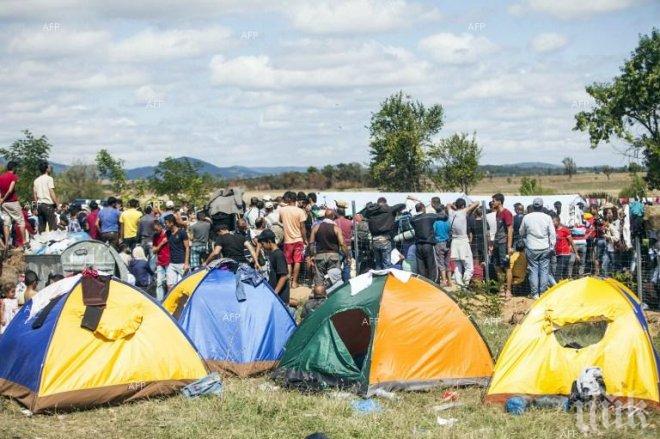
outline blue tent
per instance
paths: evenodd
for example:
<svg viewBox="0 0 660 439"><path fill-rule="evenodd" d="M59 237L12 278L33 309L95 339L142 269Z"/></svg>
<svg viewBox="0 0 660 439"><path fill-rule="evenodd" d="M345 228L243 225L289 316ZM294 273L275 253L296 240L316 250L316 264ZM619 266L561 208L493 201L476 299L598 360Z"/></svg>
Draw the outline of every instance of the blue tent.
<svg viewBox="0 0 660 439"><path fill-rule="evenodd" d="M233 264L203 269L185 278L171 290L162 304L176 319L198 349L210 369L245 376L256 374L274 368L283 354L285 344L296 328L295 321L287 308L263 277L249 267L241 265L237 267Z"/></svg>

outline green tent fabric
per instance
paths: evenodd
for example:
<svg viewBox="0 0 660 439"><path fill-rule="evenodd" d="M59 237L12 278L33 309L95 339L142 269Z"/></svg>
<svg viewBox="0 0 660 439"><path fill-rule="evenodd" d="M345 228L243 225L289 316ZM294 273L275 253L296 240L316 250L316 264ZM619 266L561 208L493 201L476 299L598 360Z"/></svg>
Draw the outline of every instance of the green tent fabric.
<svg viewBox="0 0 660 439"><path fill-rule="evenodd" d="M278 368L274 373L274 378L288 385L305 388L324 388L328 386L355 387L359 390L368 386L370 348L376 320L378 315L382 293L387 276L374 277L372 285L353 297L350 293L350 284L346 284L329 297L323 306L309 316L288 342ZM361 323L370 333L365 354L358 365L337 329L337 322L332 320L346 311L353 312L356 310L363 312L366 318Z"/></svg>

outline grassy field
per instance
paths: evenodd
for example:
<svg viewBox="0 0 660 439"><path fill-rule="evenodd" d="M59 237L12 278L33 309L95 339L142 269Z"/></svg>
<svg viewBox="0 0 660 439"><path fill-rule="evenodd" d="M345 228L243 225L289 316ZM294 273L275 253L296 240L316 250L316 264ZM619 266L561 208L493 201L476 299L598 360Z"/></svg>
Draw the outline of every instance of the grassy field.
<svg viewBox="0 0 660 439"><path fill-rule="evenodd" d="M552 190L559 194L586 194L598 192L606 192L613 196L617 197L621 189L629 184L631 178L629 174L625 173L612 174L608 180L604 174L588 173L582 173L574 176L570 179L565 175L542 176L532 176L528 178L537 179L543 188ZM522 177L517 176L503 177L484 178L471 193L475 195L491 195L498 192L508 195L518 195ZM253 196L260 197L266 194L277 196L283 194L284 190L248 190L245 195L246 200ZM348 189L348 191L378 191L373 188ZM301 190L307 193L319 189L301 188L295 188L296 192ZM651 195L660 196L660 191L654 191ZM337 189L330 189L331 192Z"/></svg>
<svg viewBox="0 0 660 439"><path fill-rule="evenodd" d="M584 436L578 430L575 415L555 410L531 410L520 416L507 415L500 406L487 406L480 403L485 389L457 389L464 406L436 413L434 407L441 403L441 390L412 393L399 393L396 400L380 400L384 410L377 414L362 415L352 411L350 398L331 392L308 394L272 388L272 383L264 377L246 380L232 379L225 380L223 396L191 400L178 396L86 411L27 417L22 413L18 404L8 400L0 400L0 438L42 438L47 437L70 438L86 437L131 438L172 437L181 438L204 437L239 438L302 438L314 432L323 432L331 438L433 438L444 437L477 438L576 438ZM620 438L657 437L658 414L652 414L649 427L602 430L602 437ZM482 332L496 355L513 327L499 323L481 323ZM438 426L436 420L437 416L458 419L453 427Z"/></svg>

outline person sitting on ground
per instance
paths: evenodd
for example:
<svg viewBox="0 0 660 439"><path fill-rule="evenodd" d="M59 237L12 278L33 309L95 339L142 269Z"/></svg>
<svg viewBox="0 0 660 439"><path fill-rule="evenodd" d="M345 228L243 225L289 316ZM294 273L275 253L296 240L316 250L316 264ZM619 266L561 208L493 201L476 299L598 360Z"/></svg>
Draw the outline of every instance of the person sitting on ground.
<svg viewBox="0 0 660 439"><path fill-rule="evenodd" d="M18 312L19 309L18 300L15 295L16 293L16 284L9 282L5 282L2 287L3 298L0 301L0 334L4 333L7 327L13 318Z"/></svg>
<svg viewBox="0 0 660 439"><path fill-rule="evenodd" d="M71 233L78 233L83 231L81 225L79 221L78 216L81 210L79 204L72 204L69 209L69 215L67 227L67 231Z"/></svg>
<svg viewBox="0 0 660 439"><path fill-rule="evenodd" d="M326 301L327 297L326 289L325 285L320 284L313 287L312 294L306 302L303 307L301 314L301 319L303 320L306 318L319 308Z"/></svg>
<svg viewBox="0 0 660 439"><path fill-rule="evenodd" d="M143 249L141 246L137 245L132 252L132 259L128 266L129 271L135 278L135 285L145 290L150 289L153 283L153 278L155 274L151 268Z"/></svg>
<svg viewBox="0 0 660 439"><path fill-rule="evenodd" d="M260 234L258 239L259 247L264 249L269 260L270 269L268 281L275 292L280 298L288 307L290 299L289 274L286 260L283 251L277 246L275 234L271 230L266 230Z"/></svg>
<svg viewBox="0 0 660 439"><path fill-rule="evenodd" d="M525 244L521 239L515 242L515 252L510 256L509 263L510 265L507 271L507 290L513 292L515 287L525 283L527 274L527 259L525 253Z"/></svg>
<svg viewBox="0 0 660 439"><path fill-rule="evenodd" d="M26 303L34 297L38 291L37 290L39 279L37 273L31 270L27 270L25 273L25 278L24 282L26 287L24 294L24 303Z"/></svg>

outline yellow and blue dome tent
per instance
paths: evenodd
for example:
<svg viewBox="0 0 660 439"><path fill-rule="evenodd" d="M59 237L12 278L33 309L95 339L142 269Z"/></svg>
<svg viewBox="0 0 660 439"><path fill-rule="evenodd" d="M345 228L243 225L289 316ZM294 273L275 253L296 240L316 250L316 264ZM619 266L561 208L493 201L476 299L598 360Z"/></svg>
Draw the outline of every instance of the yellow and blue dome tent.
<svg viewBox="0 0 660 439"><path fill-rule="evenodd" d="M243 377L262 373L276 366L284 352L285 345L296 329L296 322L286 306L264 278L256 271L250 267L225 259L214 266L200 270L190 275L173 287L163 303L163 307L171 313L195 345L211 370Z"/></svg>
<svg viewBox="0 0 660 439"><path fill-rule="evenodd" d="M185 385L206 376L208 371L196 349L176 323L162 308L145 293L116 279L91 273L64 279L42 290L18 312L0 339L0 394L16 399L34 413L59 409L87 407L173 393Z"/></svg>
<svg viewBox="0 0 660 439"><path fill-rule="evenodd" d="M523 321L512 333L500 353L486 397L486 402L502 403L512 396L536 397L570 395L572 384L586 367L599 367L602 371L608 396L613 399L640 401L658 408L659 388L658 357L654 349L641 303L632 291L616 280L589 277L561 282L546 292L532 307ZM602 337L585 346L570 343L562 344L558 331L579 325L592 324L601 322L605 327Z"/></svg>

